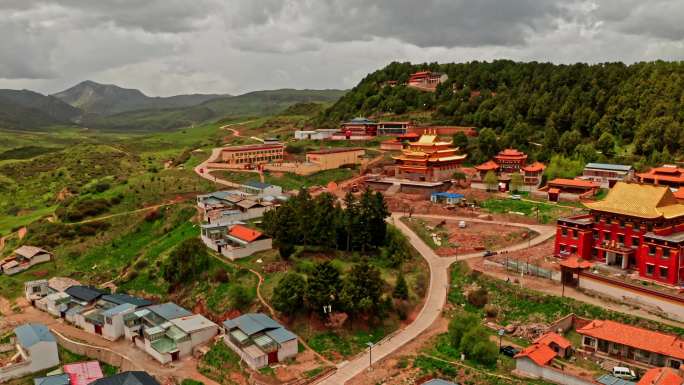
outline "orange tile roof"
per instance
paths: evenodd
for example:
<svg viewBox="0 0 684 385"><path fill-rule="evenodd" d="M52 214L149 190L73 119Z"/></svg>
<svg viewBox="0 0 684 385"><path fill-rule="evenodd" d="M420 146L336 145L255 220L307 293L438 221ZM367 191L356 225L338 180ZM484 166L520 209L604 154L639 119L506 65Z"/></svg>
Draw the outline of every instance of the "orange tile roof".
<svg viewBox="0 0 684 385"><path fill-rule="evenodd" d="M475 169L484 171L489 170L495 170L499 168L499 165L495 162L491 160L488 161L478 166L475 166Z"/></svg>
<svg viewBox="0 0 684 385"><path fill-rule="evenodd" d="M263 235L261 232L252 229L242 225L234 225L230 230L229 234L237 238L247 242L252 242L256 240Z"/></svg>
<svg viewBox="0 0 684 385"><path fill-rule="evenodd" d="M647 371L636 385L680 385L684 384L684 379L675 369L662 367L664 368L653 368Z"/></svg>
<svg viewBox="0 0 684 385"><path fill-rule="evenodd" d="M556 353L550 348L546 345L542 344L533 344L520 352L513 358L518 358L527 357L540 366L546 365L556 357Z"/></svg>
<svg viewBox="0 0 684 385"><path fill-rule="evenodd" d="M523 167L522 170L528 172L536 172L543 171L545 168L545 164L538 162L533 163L533 164Z"/></svg>
<svg viewBox="0 0 684 385"><path fill-rule="evenodd" d="M560 193L560 189L556 188L549 188L548 193L551 194L558 194Z"/></svg>
<svg viewBox="0 0 684 385"><path fill-rule="evenodd" d="M576 330L579 334L588 336L652 352L679 359L684 359L684 341L675 336L620 323L608 320L595 320L581 328Z"/></svg>
<svg viewBox="0 0 684 385"><path fill-rule="evenodd" d="M684 200L684 188L681 188L674 192L673 191L673 195L675 196L675 198Z"/></svg>
<svg viewBox="0 0 684 385"><path fill-rule="evenodd" d="M565 338L558 334L553 332L550 332L545 334L538 338L535 342L537 344L542 344L548 346L552 343L557 344L560 348L565 349L571 347L571 343Z"/></svg>
<svg viewBox="0 0 684 385"><path fill-rule="evenodd" d="M557 178L547 183L550 185L554 185L558 187L571 187L592 188L597 188L601 186L593 182L584 180L576 179Z"/></svg>
<svg viewBox="0 0 684 385"><path fill-rule="evenodd" d="M527 159L528 156L524 153L516 149L512 149L508 148L510 149L505 149L499 152L495 157L495 159L509 159L522 160Z"/></svg>

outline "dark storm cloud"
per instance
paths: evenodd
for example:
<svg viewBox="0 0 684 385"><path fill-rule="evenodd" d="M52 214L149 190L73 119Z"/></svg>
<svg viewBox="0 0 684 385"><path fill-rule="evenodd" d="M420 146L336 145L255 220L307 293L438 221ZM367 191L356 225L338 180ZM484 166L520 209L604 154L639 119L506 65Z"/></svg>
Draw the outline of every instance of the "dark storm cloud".
<svg viewBox="0 0 684 385"><path fill-rule="evenodd" d="M628 34L653 37L676 41L684 40L684 0L653 0L647 1L625 0L603 0L598 3L594 15L597 19L605 22L607 28Z"/></svg>

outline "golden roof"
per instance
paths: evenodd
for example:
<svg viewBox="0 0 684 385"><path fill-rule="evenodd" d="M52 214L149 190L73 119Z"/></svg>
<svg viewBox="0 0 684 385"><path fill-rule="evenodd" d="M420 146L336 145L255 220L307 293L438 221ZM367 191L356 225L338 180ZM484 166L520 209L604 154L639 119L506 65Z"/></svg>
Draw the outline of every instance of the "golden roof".
<svg viewBox="0 0 684 385"><path fill-rule="evenodd" d="M638 184L618 182L609 192L605 199L601 201L584 203L589 208L595 210L651 219L662 217L667 219L682 216L684 215L684 205L680 204L668 187L642 184Z"/></svg>
<svg viewBox="0 0 684 385"><path fill-rule="evenodd" d="M433 146L438 145L450 145L454 142L450 141L439 141L438 137L437 135L427 134L422 134L418 141L413 143L409 143L409 145L419 145L417 146L424 145L422 146L429 145Z"/></svg>

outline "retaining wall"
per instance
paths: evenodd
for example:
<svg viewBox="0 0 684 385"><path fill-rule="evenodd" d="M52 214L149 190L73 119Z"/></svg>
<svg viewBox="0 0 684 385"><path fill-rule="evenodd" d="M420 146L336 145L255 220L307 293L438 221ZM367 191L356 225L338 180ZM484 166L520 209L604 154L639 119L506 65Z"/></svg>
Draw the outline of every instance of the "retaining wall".
<svg viewBox="0 0 684 385"><path fill-rule="evenodd" d="M121 371L141 371L143 369L127 358L120 354L107 348L97 347L70 340L58 332L54 329L50 329L56 338L59 345L72 352L114 366L119 367Z"/></svg>

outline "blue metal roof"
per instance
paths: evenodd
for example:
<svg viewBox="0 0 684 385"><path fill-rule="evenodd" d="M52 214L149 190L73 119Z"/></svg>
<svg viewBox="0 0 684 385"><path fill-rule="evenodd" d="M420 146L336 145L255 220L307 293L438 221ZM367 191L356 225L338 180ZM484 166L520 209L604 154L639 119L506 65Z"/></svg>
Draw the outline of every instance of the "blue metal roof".
<svg viewBox="0 0 684 385"><path fill-rule="evenodd" d="M351 121L347 123L362 124L366 124L370 123L371 124L375 123L375 122L364 117L356 117L358 118L351 119Z"/></svg>
<svg viewBox="0 0 684 385"><path fill-rule="evenodd" d="M35 385L70 385L70 378L68 374L59 374L43 377L33 379Z"/></svg>
<svg viewBox="0 0 684 385"><path fill-rule="evenodd" d="M597 382L598 382L605 385L636 385L636 383L634 382L618 378L608 374L605 374L597 378Z"/></svg>
<svg viewBox="0 0 684 385"><path fill-rule="evenodd" d="M586 164L585 168L592 168L609 170L616 171L623 171L627 172L633 169L633 167L629 165L610 164L602 163L589 163L587 164Z"/></svg>
<svg viewBox="0 0 684 385"><path fill-rule="evenodd" d="M296 335L290 331L282 327L265 332L266 335L270 337L277 342L281 344L290 340L297 339Z"/></svg>
<svg viewBox="0 0 684 385"><path fill-rule="evenodd" d="M172 302L151 306L148 309L156 314L166 320L170 320L183 317L191 316L193 314L185 309Z"/></svg>
<svg viewBox="0 0 684 385"><path fill-rule="evenodd" d="M228 329L238 328L247 335L250 336L261 331L282 328L280 324L263 313L248 313L231 320L224 321L224 326Z"/></svg>
<svg viewBox="0 0 684 385"><path fill-rule="evenodd" d="M115 293L113 294L105 295L101 298L104 300L118 305L125 304L131 304L140 307L148 306L153 304L151 301L141 298L122 293Z"/></svg>
<svg viewBox="0 0 684 385"><path fill-rule="evenodd" d="M466 197L462 194L457 193L439 192L435 192L430 195L435 196L448 198L457 199L461 199Z"/></svg>
<svg viewBox="0 0 684 385"><path fill-rule="evenodd" d="M107 310L102 313L103 316L107 317L111 317L115 315L131 309L135 309L136 306L132 304L128 303L124 303L124 304L119 305Z"/></svg>
<svg viewBox="0 0 684 385"><path fill-rule="evenodd" d="M248 181L244 183L244 185L255 188L259 189L263 189L273 186L270 184L264 183L257 181Z"/></svg>
<svg viewBox="0 0 684 385"><path fill-rule="evenodd" d="M432 379L422 384L425 385L457 385L456 383L449 381L441 379Z"/></svg>
<svg viewBox="0 0 684 385"><path fill-rule="evenodd" d="M40 342L56 342L56 341L53 335L45 325L41 324L26 324L15 328L14 331L18 342L23 348L28 348Z"/></svg>

